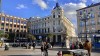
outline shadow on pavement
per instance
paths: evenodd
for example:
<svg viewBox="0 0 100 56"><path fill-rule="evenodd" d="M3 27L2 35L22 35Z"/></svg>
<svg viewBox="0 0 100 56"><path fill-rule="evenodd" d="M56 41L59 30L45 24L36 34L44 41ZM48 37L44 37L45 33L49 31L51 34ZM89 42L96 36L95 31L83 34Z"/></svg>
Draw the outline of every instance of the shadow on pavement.
<svg viewBox="0 0 100 56"><path fill-rule="evenodd" d="M64 51L69 49L65 48L51 48L53 49L49 49L49 50L60 51Z"/></svg>

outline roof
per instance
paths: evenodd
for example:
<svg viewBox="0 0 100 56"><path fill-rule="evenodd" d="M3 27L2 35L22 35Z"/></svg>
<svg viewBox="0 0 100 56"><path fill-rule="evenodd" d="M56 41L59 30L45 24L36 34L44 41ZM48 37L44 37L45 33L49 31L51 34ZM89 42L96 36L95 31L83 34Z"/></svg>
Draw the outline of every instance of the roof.
<svg viewBox="0 0 100 56"><path fill-rule="evenodd" d="M93 4L93 3L89 6L76 10L77 11L88 8L100 5L100 1L99 3Z"/></svg>

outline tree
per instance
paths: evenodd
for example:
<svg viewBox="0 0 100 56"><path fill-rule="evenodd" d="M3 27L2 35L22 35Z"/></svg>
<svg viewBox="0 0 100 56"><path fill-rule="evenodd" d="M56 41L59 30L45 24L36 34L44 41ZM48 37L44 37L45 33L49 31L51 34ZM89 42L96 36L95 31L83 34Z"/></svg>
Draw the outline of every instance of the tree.
<svg viewBox="0 0 100 56"><path fill-rule="evenodd" d="M27 37L28 38L32 40L36 40L35 36L31 34L28 34Z"/></svg>
<svg viewBox="0 0 100 56"><path fill-rule="evenodd" d="M47 34L47 37L46 42L48 38L51 39L49 38L53 38L53 34Z"/></svg>
<svg viewBox="0 0 100 56"><path fill-rule="evenodd" d="M9 36L9 34L5 33L4 36L6 38L10 37Z"/></svg>
<svg viewBox="0 0 100 56"><path fill-rule="evenodd" d="M0 34L0 38L4 37L4 34Z"/></svg>
<svg viewBox="0 0 100 56"><path fill-rule="evenodd" d="M0 30L0 38L4 36L4 31L2 30Z"/></svg>

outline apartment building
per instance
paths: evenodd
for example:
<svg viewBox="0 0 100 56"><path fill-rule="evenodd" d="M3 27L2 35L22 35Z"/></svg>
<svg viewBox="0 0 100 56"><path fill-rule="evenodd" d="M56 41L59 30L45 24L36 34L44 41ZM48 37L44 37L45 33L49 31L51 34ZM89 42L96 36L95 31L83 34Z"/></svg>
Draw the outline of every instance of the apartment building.
<svg viewBox="0 0 100 56"><path fill-rule="evenodd" d="M10 38L13 39L15 36L16 40L18 38L26 37L25 36L27 32L27 30L26 26L27 20L25 18L21 18L13 16L8 15L3 13L0 13L0 30L2 30L6 33L8 33Z"/></svg>
<svg viewBox="0 0 100 56"><path fill-rule="evenodd" d="M96 31L97 33L99 29L100 31L100 3L95 3L97 4L91 4L91 5L84 8L78 9L77 12L77 22L78 36L81 37L85 37L86 34L82 34L85 33L86 33L87 30L87 38L88 37L93 37L96 33L97 35ZM85 15L89 15L89 19L88 16L84 16L85 19L87 19L86 24L86 30L85 27L85 22L81 20L83 18L81 17L85 12Z"/></svg>
<svg viewBox="0 0 100 56"><path fill-rule="evenodd" d="M48 41L61 42L62 42L66 36L67 36L68 37L76 37L75 29L73 23L72 25L71 21L67 20L69 19L65 17L64 14L64 10L60 7L58 3L56 3L56 5L51 12L51 15L41 18L39 17L30 17L28 21L30 25L30 31L28 31L39 38L40 37L44 38L49 34L53 34L53 37L49 39L48 40ZM65 37L64 35L65 35L66 35Z"/></svg>

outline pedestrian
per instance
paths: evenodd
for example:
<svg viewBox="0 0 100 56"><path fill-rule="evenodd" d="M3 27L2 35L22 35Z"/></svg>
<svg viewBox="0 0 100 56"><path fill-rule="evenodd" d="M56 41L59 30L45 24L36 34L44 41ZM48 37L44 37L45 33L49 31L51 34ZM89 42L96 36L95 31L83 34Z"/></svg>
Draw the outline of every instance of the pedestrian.
<svg viewBox="0 0 100 56"><path fill-rule="evenodd" d="M5 44L5 50L4 48L5 52L7 50L9 50L9 48L7 44Z"/></svg>
<svg viewBox="0 0 100 56"><path fill-rule="evenodd" d="M54 42L51 42L52 48L54 47Z"/></svg>
<svg viewBox="0 0 100 56"><path fill-rule="evenodd" d="M82 43L80 41L79 43L79 49L83 49L84 48Z"/></svg>
<svg viewBox="0 0 100 56"><path fill-rule="evenodd" d="M44 56L44 45L42 45L41 48L41 55Z"/></svg>
<svg viewBox="0 0 100 56"><path fill-rule="evenodd" d="M48 52L49 46L47 42L44 42L44 55L47 56L48 56Z"/></svg>
<svg viewBox="0 0 100 56"><path fill-rule="evenodd" d="M88 41L90 40L86 40L84 44L84 50L85 48L88 52L88 55L91 56L91 51L92 47L91 42Z"/></svg>
<svg viewBox="0 0 100 56"><path fill-rule="evenodd" d="M72 45L70 47L71 51L73 49L75 49L75 44L73 42Z"/></svg>
<svg viewBox="0 0 100 56"><path fill-rule="evenodd" d="M34 41L32 45L33 46L33 50L35 50L36 43Z"/></svg>
<svg viewBox="0 0 100 56"><path fill-rule="evenodd" d="M62 49L64 46L64 42L62 42Z"/></svg>

